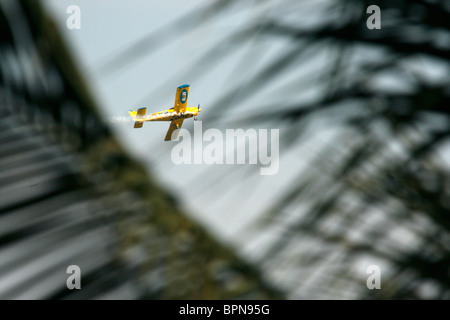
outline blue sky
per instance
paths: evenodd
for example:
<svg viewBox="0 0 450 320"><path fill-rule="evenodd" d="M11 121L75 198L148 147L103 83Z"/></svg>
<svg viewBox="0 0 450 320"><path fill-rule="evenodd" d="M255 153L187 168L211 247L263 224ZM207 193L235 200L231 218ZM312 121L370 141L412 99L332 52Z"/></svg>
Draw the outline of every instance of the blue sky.
<svg viewBox="0 0 450 320"><path fill-rule="evenodd" d="M167 1L75 1L47 0L46 3L66 36L75 56L101 107L105 120L114 130L124 146L134 155L150 167L152 174L181 200L186 211L214 230L218 236L234 243L239 243L239 232L288 186L293 172L281 164L279 173L275 176L264 176L256 175L247 182L249 191L245 193L220 182L205 193L192 196L192 189L198 190L195 177L203 171L206 165L174 165L170 159L170 147L163 140L169 123L152 123L139 130L133 130L126 111L142 106L148 106L148 112L155 112L173 105L176 87L185 83L191 84L189 106L200 103L205 113L226 87L232 85L233 77L251 77L259 65L274 57L281 48L289 47L285 42L275 40L268 46L258 47L263 53L244 70L236 70L236 64L249 46L245 44L209 70L207 75L198 80L191 79L189 74L181 78L177 77L207 50L220 45L223 39L232 32L256 18L261 12L251 12L238 7L230 8L227 14L209 22L208 26L196 29L191 26L189 32L168 45L162 47L118 72L105 75L100 72L101 66L118 52L145 36L174 21L192 10L197 10L208 2L198 0L192 1L171 0ZM73 4L79 5L81 12L81 30L66 29L67 7ZM278 90L276 82L271 90L266 90L258 97L249 100L246 106L253 106L280 98L272 92ZM242 182L237 164L235 169L230 170L230 175L238 185ZM193 124L186 121L183 127L191 131ZM270 12L271 4L261 8ZM235 112L232 116L238 116L242 109ZM285 161L289 161L289 154L286 155ZM294 170L301 170L301 165ZM249 43L255 46L262 45Z"/></svg>

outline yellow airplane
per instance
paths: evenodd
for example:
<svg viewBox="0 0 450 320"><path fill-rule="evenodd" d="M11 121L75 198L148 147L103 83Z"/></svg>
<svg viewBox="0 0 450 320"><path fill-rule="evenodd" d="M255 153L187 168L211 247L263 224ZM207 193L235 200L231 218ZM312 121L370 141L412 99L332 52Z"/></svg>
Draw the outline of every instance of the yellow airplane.
<svg viewBox="0 0 450 320"><path fill-rule="evenodd" d="M169 141L178 138L179 130L181 127L184 119L194 117L194 121L198 119L196 117L202 109L199 107L187 107L188 96L190 85L187 84L177 87L174 107L169 109L147 115L145 115L147 107L140 108L136 111L129 110L129 114L134 121L134 128L141 128L146 121L171 121L168 131L165 138L165 141ZM172 133L176 130L176 133Z"/></svg>

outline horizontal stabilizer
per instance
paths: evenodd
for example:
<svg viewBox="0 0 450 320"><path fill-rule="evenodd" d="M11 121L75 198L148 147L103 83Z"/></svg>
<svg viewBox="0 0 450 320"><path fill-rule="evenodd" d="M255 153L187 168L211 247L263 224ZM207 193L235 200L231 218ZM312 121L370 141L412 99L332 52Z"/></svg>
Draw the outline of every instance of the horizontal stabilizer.
<svg viewBox="0 0 450 320"><path fill-rule="evenodd" d="M146 109L148 108L144 107L143 108L139 108L137 111L137 117L139 118L144 116L146 112Z"/></svg>
<svg viewBox="0 0 450 320"><path fill-rule="evenodd" d="M141 121L135 121L134 126L134 128L141 128L143 126L143 122Z"/></svg>

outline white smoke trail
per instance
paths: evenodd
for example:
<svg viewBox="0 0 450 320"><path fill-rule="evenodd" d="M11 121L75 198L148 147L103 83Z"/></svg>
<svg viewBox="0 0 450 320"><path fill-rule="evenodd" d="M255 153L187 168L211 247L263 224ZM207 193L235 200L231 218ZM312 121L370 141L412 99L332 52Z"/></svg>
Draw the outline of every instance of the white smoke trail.
<svg viewBox="0 0 450 320"><path fill-rule="evenodd" d="M133 121L130 116L112 116L107 118L107 121L111 123L126 123L131 122Z"/></svg>

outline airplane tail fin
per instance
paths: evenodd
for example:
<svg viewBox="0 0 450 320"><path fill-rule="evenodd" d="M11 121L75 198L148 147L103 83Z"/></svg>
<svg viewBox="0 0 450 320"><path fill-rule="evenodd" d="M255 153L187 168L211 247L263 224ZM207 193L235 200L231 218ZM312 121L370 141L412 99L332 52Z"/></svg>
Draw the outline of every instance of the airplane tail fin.
<svg viewBox="0 0 450 320"><path fill-rule="evenodd" d="M143 117L145 115L147 107L146 109L145 107L137 110L137 112L135 111L129 111L129 113L131 117L135 122L134 123L134 128L140 128L143 126L143 122L145 121L139 120L139 119Z"/></svg>

